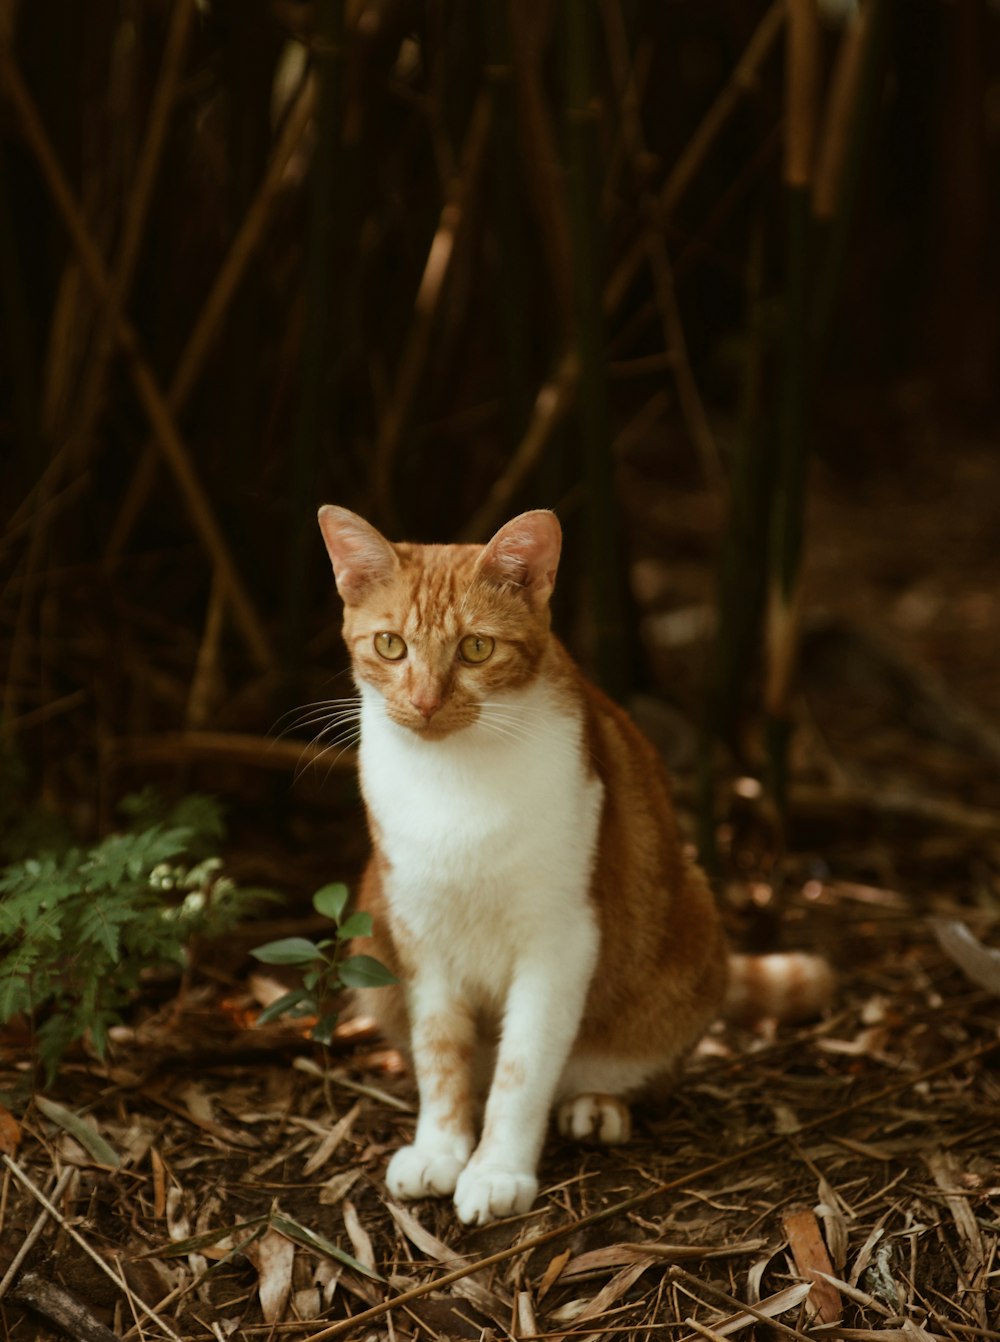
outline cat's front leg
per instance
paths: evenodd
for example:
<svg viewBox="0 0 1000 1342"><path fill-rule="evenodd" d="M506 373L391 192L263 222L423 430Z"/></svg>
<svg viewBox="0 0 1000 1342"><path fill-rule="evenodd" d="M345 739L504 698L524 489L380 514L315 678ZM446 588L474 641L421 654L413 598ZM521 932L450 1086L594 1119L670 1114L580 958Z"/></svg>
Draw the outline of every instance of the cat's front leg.
<svg viewBox="0 0 1000 1342"><path fill-rule="evenodd" d="M402 1199L451 1195L474 1146L472 1081L471 1076L475 1044L475 1022L468 1007L448 992L441 976L424 970L409 992L412 1055L419 1090L419 1115L413 1143L398 1150L389 1163L385 1180L392 1195Z"/></svg>
<svg viewBox="0 0 1000 1342"><path fill-rule="evenodd" d="M577 1034L597 952L597 931L588 918L581 918L577 927L563 930L557 944L535 945L522 955L508 994L500 1042L479 1145L457 1181L454 1204L461 1221L483 1225L495 1218L527 1210L537 1194L536 1171L555 1088Z"/></svg>

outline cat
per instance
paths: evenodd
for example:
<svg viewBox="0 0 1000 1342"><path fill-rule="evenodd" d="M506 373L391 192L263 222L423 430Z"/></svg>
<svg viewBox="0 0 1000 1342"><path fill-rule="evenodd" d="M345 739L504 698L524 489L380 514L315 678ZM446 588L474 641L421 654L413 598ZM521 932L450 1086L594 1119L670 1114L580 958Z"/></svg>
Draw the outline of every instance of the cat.
<svg viewBox="0 0 1000 1342"><path fill-rule="evenodd" d="M397 1199L452 1195L460 1221L475 1225L528 1209L537 1194L537 1168L552 1106L560 1133L575 1138L616 1144L630 1137L629 1098L672 1077L728 999L733 1010L770 1009L790 1017L821 1004L826 992L822 964L811 957L729 957L708 881L682 848L665 771L656 752L625 712L588 681L551 631L549 604L560 556L561 529L553 512L527 511L503 526L487 545L394 545L354 512L326 504L318 517L344 608L343 631L360 700L360 779L373 844L358 903L374 917L373 937L360 946L392 969L399 984L360 992L364 1009L412 1058L420 1097L415 1139L392 1156L385 1178ZM477 1091L489 1090L476 1144Z"/></svg>

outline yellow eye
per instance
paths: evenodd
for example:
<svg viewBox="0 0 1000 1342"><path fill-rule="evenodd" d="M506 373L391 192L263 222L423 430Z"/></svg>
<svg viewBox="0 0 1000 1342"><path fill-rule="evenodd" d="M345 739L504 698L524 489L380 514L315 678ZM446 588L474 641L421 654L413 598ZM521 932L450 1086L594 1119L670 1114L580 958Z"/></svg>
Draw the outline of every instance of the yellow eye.
<svg viewBox="0 0 1000 1342"><path fill-rule="evenodd" d="M390 632L379 632L374 637L374 647L379 656L388 661L397 661L405 658L407 647L403 639L397 634Z"/></svg>
<svg viewBox="0 0 1000 1342"><path fill-rule="evenodd" d="M489 659L495 649L495 640L488 636L481 636L472 634L463 638L459 646L459 655L464 662L472 664L480 664Z"/></svg>

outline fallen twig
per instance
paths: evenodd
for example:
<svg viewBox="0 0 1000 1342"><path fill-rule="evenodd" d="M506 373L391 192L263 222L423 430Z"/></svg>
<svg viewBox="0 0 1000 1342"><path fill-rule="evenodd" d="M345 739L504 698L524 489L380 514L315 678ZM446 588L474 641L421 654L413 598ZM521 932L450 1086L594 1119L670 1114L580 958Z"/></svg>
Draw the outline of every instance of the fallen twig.
<svg viewBox="0 0 1000 1342"><path fill-rule="evenodd" d="M44 1278L38 1272L27 1272L11 1295L28 1306L79 1342L118 1342L118 1335L97 1320L78 1298L61 1286Z"/></svg>
<svg viewBox="0 0 1000 1342"><path fill-rule="evenodd" d="M0 1301L12 1285L22 1264L36 1242L49 1218L49 1212L44 1207L12 1260L8 1269L0 1283ZM75 1171L72 1167L67 1167L62 1172L52 1192L52 1202L57 1202L66 1188Z"/></svg>

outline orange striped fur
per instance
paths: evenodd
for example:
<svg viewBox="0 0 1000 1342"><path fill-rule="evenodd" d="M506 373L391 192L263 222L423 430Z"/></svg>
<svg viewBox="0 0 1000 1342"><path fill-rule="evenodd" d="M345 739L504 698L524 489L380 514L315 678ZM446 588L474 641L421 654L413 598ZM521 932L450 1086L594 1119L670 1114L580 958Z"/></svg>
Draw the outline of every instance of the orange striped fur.
<svg viewBox="0 0 1000 1342"><path fill-rule="evenodd" d="M360 905L374 916L374 936L358 949L375 955L397 974L399 986L362 993L363 1006L414 1059L422 1104L414 1142L394 1156L386 1178L396 1196L453 1195L461 1219L482 1222L530 1204L536 1184L534 1172L550 1107L563 1133L610 1143L628 1139L628 1097L670 1078L722 1007L736 1017L775 1015L793 1019L826 1005L830 971L813 957L728 957L718 913L704 874L683 852L666 773L655 750L625 712L588 681L550 630L548 601L558 563L560 532L552 513L527 513L507 524L487 546L392 545L361 519L343 509L324 508L319 518L345 608L343 630L361 700L361 778L374 850L361 885ZM476 1097L480 1089L488 1095L480 1134Z"/></svg>

